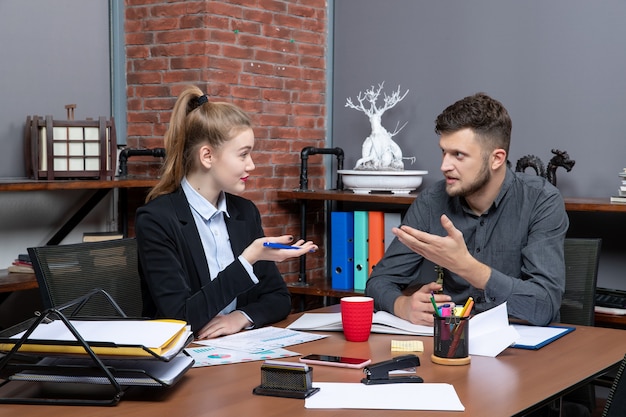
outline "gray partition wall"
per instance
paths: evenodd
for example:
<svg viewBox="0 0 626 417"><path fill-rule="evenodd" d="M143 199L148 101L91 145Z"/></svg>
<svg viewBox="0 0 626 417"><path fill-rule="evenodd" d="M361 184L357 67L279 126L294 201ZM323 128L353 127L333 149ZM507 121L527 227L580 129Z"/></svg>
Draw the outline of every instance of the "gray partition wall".
<svg viewBox="0 0 626 417"><path fill-rule="evenodd" d="M552 148L567 150L576 163L572 172L557 171L558 184L564 196L607 197L617 192L618 183L617 174L626 164L626 2L619 0L592 2L585 0L524 0L453 0L436 1L414 0L335 0L332 141L346 152L346 168L352 168L360 154L361 143L369 133L368 119L363 113L344 107L347 97L355 98L359 92L385 81L385 91L390 92L398 87L410 90L406 98L383 116L383 126L392 131L398 122L408 124L395 138L406 156L416 156L418 161L407 169L428 169L427 185L442 177L439 171L440 153L433 129L436 116L448 105L469 94L483 91L503 102L511 114L513 125L510 159L513 164L524 155L535 154L548 164Z"/></svg>
<svg viewBox="0 0 626 417"><path fill-rule="evenodd" d="M23 143L24 125L28 115L51 115L56 119L67 119L65 104L76 104L75 119L83 120L89 117L111 116L111 85L110 36L109 23L115 7L123 6L123 0L0 0L0 176L3 180L25 176ZM89 197L91 191L0 192L0 269L6 269L19 254L26 253L26 247L43 245L56 231ZM117 214L111 193L80 224L63 243L73 243L80 240L84 231L101 231L117 227ZM118 124L118 139L125 129Z"/></svg>
<svg viewBox="0 0 626 417"><path fill-rule="evenodd" d="M109 31L109 0L0 0L0 121L0 143L2 147L0 154L0 177L25 177L23 158L23 132L27 115L51 115L56 119L67 119L65 105L76 104L75 116L77 120L111 116L111 99Z"/></svg>
<svg viewBox="0 0 626 417"><path fill-rule="evenodd" d="M368 120L363 113L345 107L346 99L384 81L388 94L398 87L409 92L406 98L383 115L383 125L392 132L398 122L408 124L395 138L406 156L416 156L416 163L405 168L430 171L423 184L428 185L441 178L439 142L433 130L435 117L448 105L465 96L482 91L501 101L508 109L513 121L512 142L509 159L513 164L524 155L533 154L541 158L546 165L552 156L551 149L567 150L576 163L572 171L557 170L558 186L564 196L606 198L617 193L619 182L618 174L626 165L626 2L622 0L589 1L585 0L437 0L334 0L334 22L332 112L332 145L342 147L346 153L345 168L352 168L361 154L361 144L370 131ZM623 239L626 223L625 216L575 216L570 232L579 235L599 235L605 239L599 284L626 287L626 280L622 279L624 247ZM613 267L614 272L602 274L602 270Z"/></svg>

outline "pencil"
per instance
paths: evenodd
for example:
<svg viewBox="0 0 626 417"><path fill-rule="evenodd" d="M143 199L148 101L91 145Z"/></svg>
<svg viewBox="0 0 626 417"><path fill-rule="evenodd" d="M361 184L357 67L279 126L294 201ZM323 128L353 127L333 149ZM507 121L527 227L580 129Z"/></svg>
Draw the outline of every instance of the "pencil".
<svg viewBox="0 0 626 417"><path fill-rule="evenodd" d="M473 305L473 298L470 296L464 306L461 312L461 317L466 317L467 314L468 316L471 309L470 305Z"/></svg>

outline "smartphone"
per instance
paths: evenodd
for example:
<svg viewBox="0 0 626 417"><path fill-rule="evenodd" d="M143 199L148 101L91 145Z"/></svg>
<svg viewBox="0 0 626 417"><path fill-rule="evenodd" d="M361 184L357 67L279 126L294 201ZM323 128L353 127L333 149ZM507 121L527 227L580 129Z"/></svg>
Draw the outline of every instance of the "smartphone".
<svg viewBox="0 0 626 417"><path fill-rule="evenodd" d="M364 367L371 363L371 359L357 358L338 356L314 354L310 354L302 357L299 360L304 363L321 365L341 367L352 368L359 369Z"/></svg>

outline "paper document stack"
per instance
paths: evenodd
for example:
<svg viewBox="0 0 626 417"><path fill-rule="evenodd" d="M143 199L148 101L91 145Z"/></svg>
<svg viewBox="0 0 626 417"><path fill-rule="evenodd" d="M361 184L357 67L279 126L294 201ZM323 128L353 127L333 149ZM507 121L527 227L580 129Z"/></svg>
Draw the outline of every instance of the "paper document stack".
<svg viewBox="0 0 626 417"><path fill-rule="evenodd" d="M113 320L70 320L71 324L96 354L100 356L159 357L167 361L175 356L191 341L192 333L189 327L185 322L177 320L150 320L117 319ZM28 340L20 347L19 352L27 352L47 354L87 354L84 348L78 343L76 338L62 320L55 320L49 323L40 323L29 336ZM16 343L0 343L0 351L10 351L25 332L9 337Z"/></svg>

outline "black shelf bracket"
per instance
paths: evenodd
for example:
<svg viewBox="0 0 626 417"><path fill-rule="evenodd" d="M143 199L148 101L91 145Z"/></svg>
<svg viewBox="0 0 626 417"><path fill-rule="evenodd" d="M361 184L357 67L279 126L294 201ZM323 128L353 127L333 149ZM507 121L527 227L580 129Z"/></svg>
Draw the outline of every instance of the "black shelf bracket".
<svg viewBox="0 0 626 417"><path fill-rule="evenodd" d="M343 170L344 154L343 149L338 147L332 148L326 148L304 147L301 152L301 158L300 181L299 191L308 191L308 160L309 156L318 154L329 155L335 155L337 160L337 170ZM307 226L306 220L307 214L307 200L300 200L300 220L301 229L300 234L302 239L306 240L307 232L306 234ZM300 256L300 263L299 276L297 285L302 286L307 286L306 273L306 255ZM338 190L342 190L343 186L341 174L337 173L337 181L336 186Z"/></svg>

